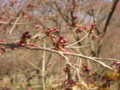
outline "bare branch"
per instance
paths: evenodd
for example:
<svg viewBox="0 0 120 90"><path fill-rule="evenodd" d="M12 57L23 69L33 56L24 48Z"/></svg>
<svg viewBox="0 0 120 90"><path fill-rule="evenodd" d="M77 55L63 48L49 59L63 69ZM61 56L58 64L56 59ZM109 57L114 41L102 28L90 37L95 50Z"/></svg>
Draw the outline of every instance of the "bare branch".
<svg viewBox="0 0 120 90"><path fill-rule="evenodd" d="M112 9L111 9L108 17L103 31L104 31L103 37L104 36L107 30L108 25L111 19L116 7L119 0L114 0L113 4Z"/></svg>
<svg viewBox="0 0 120 90"><path fill-rule="evenodd" d="M31 62L29 60L25 55L25 54L22 53L20 54L24 56L24 60L30 64L32 66L42 72L42 70Z"/></svg>
<svg viewBox="0 0 120 90"><path fill-rule="evenodd" d="M20 18L21 17L21 13L17 18L13 26L9 32L9 36L11 34L16 25L16 24Z"/></svg>
<svg viewBox="0 0 120 90"><path fill-rule="evenodd" d="M17 46L14 48L19 48L17 47L24 49L37 50L43 50L55 53L59 54L61 51L57 51L52 49L46 48L40 47L42 48L34 47L24 46L24 47L17 44L13 44L12 42L12 44L8 44L0 42L0 45L5 45L7 49L8 46L9 48L14 45L15 46ZM80 57L86 59L88 59L97 63L98 63L106 68L110 70L112 70L114 69L104 63L95 59L95 58L87 56L81 54L77 54L73 53L62 52L62 54L70 55Z"/></svg>
<svg viewBox="0 0 120 90"><path fill-rule="evenodd" d="M83 38L76 42L65 47L70 47L80 42L87 37L89 33L87 33Z"/></svg>

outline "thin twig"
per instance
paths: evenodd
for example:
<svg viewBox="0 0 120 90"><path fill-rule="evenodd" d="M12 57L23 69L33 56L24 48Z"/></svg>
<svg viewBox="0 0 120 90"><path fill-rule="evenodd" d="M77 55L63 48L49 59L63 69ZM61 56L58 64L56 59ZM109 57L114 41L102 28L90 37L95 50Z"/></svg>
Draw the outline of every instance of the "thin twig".
<svg viewBox="0 0 120 90"><path fill-rule="evenodd" d="M88 36L88 32L85 36L78 41L74 43L67 46L65 47L70 47L80 42Z"/></svg>
<svg viewBox="0 0 120 90"><path fill-rule="evenodd" d="M88 44L88 45L81 46L71 47L64 47L67 48L72 49L72 48L76 49L80 48L84 48L90 46L92 44Z"/></svg>
<svg viewBox="0 0 120 90"><path fill-rule="evenodd" d="M11 34L16 25L16 24L20 18L21 17L21 13L17 18L13 26L9 32L9 36Z"/></svg>
<svg viewBox="0 0 120 90"><path fill-rule="evenodd" d="M31 62L29 60L23 53L20 53L24 56L24 60L30 64L32 66L42 72L42 70Z"/></svg>
<svg viewBox="0 0 120 90"><path fill-rule="evenodd" d="M101 58L93 57L94 59L99 60L111 61L119 61L119 59L115 59L107 58Z"/></svg>
<svg viewBox="0 0 120 90"><path fill-rule="evenodd" d="M46 56L45 50L43 50L43 54L42 67L42 80L43 90L45 90L45 64L46 60L45 59L45 54ZM44 45L43 45L45 49L46 46L46 42L44 40Z"/></svg>

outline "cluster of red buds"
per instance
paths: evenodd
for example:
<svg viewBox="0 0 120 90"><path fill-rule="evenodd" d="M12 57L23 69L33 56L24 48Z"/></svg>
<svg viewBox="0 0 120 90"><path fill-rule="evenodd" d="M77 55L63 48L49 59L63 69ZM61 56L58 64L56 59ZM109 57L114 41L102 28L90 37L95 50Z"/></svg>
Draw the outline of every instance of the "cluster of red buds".
<svg viewBox="0 0 120 90"><path fill-rule="evenodd" d="M38 29L42 29L42 26L40 25L36 25L34 26Z"/></svg>
<svg viewBox="0 0 120 90"><path fill-rule="evenodd" d="M116 67L114 68L116 68L118 73L120 73L120 61L116 62L113 62L112 65Z"/></svg>
<svg viewBox="0 0 120 90"><path fill-rule="evenodd" d="M76 85L76 81L75 81L72 79L68 80L65 80L63 85L60 87L63 88L66 90L72 90L72 88L71 87L75 85Z"/></svg>
<svg viewBox="0 0 120 90"><path fill-rule="evenodd" d="M91 29L95 29L96 28L96 24L92 24L91 27Z"/></svg>
<svg viewBox="0 0 120 90"><path fill-rule="evenodd" d="M74 15L73 15L72 18L74 20L75 20L79 17Z"/></svg>
<svg viewBox="0 0 120 90"><path fill-rule="evenodd" d="M58 38L60 39L56 42L53 42L54 47L55 45L55 50L60 50L64 52L68 52L69 51L63 48L67 45L67 39L64 39L64 36L62 35Z"/></svg>
<svg viewBox="0 0 120 90"><path fill-rule="evenodd" d="M85 72L89 72L90 69L89 68L86 64L83 64L83 69Z"/></svg>
<svg viewBox="0 0 120 90"><path fill-rule="evenodd" d="M76 28L77 26L76 33L80 33L84 31L85 29L86 31L86 26L83 26L79 24L75 24Z"/></svg>
<svg viewBox="0 0 120 90"><path fill-rule="evenodd" d="M102 81L106 81L107 79L105 75L102 75L101 78Z"/></svg>
<svg viewBox="0 0 120 90"><path fill-rule="evenodd" d="M94 33L93 29L97 28L96 27L96 24L92 24L89 30L87 30L91 33L89 34L92 34L92 39L95 40L93 39L98 39L99 37Z"/></svg>
<svg viewBox="0 0 120 90"><path fill-rule="evenodd" d="M113 62L112 65L119 66L120 65L120 61L116 62Z"/></svg>
<svg viewBox="0 0 120 90"><path fill-rule="evenodd" d="M46 35L52 37L50 38L54 41L57 36L52 33L57 33L61 31L55 27L56 28L50 29L52 28L48 28L45 32Z"/></svg>
<svg viewBox="0 0 120 90"><path fill-rule="evenodd" d="M77 22L78 16L72 15L74 16L70 16L72 17L72 21L71 25L74 27L75 26Z"/></svg>
<svg viewBox="0 0 120 90"><path fill-rule="evenodd" d="M101 87L105 87L110 88L111 87L111 83L110 85L111 81L113 81L115 79L108 76L102 75L101 75L101 80L104 81L101 85Z"/></svg>
<svg viewBox="0 0 120 90"><path fill-rule="evenodd" d="M91 76L89 76L85 79L88 81L92 83L94 82L94 78Z"/></svg>
<svg viewBox="0 0 120 90"><path fill-rule="evenodd" d="M18 44L22 46L23 46L27 44L27 39L30 39L31 38L31 34L30 36L29 31L25 31L22 36L20 41L18 41Z"/></svg>
<svg viewBox="0 0 120 90"><path fill-rule="evenodd" d="M84 29L80 27L76 30L77 33L81 33Z"/></svg>
<svg viewBox="0 0 120 90"><path fill-rule="evenodd" d="M63 71L66 73L70 73L70 69L67 67L62 69L64 70Z"/></svg>
<svg viewBox="0 0 120 90"><path fill-rule="evenodd" d="M78 27L76 31L78 33L80 33L84 31L85 29L86 31L86 27Z"/></svg>

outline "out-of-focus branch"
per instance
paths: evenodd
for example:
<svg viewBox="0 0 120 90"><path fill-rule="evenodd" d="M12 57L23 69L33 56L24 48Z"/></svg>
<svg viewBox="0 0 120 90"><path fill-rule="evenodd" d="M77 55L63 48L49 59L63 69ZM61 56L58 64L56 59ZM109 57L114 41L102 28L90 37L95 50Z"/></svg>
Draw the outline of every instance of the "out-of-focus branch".
<svg viewBox="0 0 120 90"><path fill-rule="evenodd" d="M66 47L64 48L75 49L88 47L92 44L88 44L89 45L78 46L70 47Z"/></svg>
<svg viewBox="0 0 120 90"><path fill-rule="evenodd" d="M21 17L21 13L17 18L13 26L9 32L9 36L11 34L16 25L16 24L20 18Z"/></svg>
<svg viewBox="0 0 120 90"><path fill-rule="evenodd" d="M55 3L57 9L61 15L64 20L68 23L69 23L70 18L64 13L61 12L61 8Z"/></svg>
<svg viewBox="0 0 120 90"><path fill-rule="evenodd" d="M85 36L78 41L74 43L67 46L65 47L70 47L80 42L88 36L88 32Z"/></svg>
<svg viewBox="0 0 120 90"><path fill-rule="evenodd" d="M43 57L42 62L42 85L43 85L42 89L45 90L45 69L46 65L45 61L46 63L45 57L46 53L45 50L43 50L43 54L42 59ZM44 40L44 49L46 47L46 42Z"/></svg>
<svg viewBox="0 0 120 90"><path fill-rule="evenodd" d="M112 16L114 12L116 7L119 0L113 0L113 4L112 9L111 9L107 19L106 22L103 32L104 32L103 36L104 36L107 30L107 28L111 19Z"/></svg>
<svg viewBox="0 0 120 90"><path fill-rule="evenodd" d="M94 59L99 60L111 61L119 61L119 59L115 59L107 58L101 58L93 57Z"/></svg>
<svg viewBox="0 0 120 90"><path fill-rule="evenodd" d="M23 25L36 23L38 21L34 21L32 22L19 23L16 23L16 25ZM9 24L14 25L15 23L6 22L0 21L1 24Z"/></svg>
<svg viewBox="0 0 120 90"><path fill-rule="evenodd" d="M30 62L26 56L22 53L21 53L23 56L25 61L27 62L32 66L42 72L42 70L31 62Z"/></svg>
<svg viewBox="0 0 120 90"><path fill-rule="evenodd" d="M36 23L38 21L42 20L42 17L41 19L34 21L29 22L17 23L16 24L17 25L21 25L32 24ZM0 21L0 24L8 24L13 25L16 23L9 22Z"/></svg>

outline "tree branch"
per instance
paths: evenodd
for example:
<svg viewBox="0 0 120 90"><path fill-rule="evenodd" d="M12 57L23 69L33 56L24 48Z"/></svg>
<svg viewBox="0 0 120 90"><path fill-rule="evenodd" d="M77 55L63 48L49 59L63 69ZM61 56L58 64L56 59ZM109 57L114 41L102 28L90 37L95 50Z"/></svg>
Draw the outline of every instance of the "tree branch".
<svg viewBox="0 0 120 90"><path fill-rule="evenodd" d="M104 32L103 36L104 36L107 30L108 25L114 12L116 7L119 0L114 0L113 3L114 1L113 6L109 14L104 28L103 32Z"/></svg>

